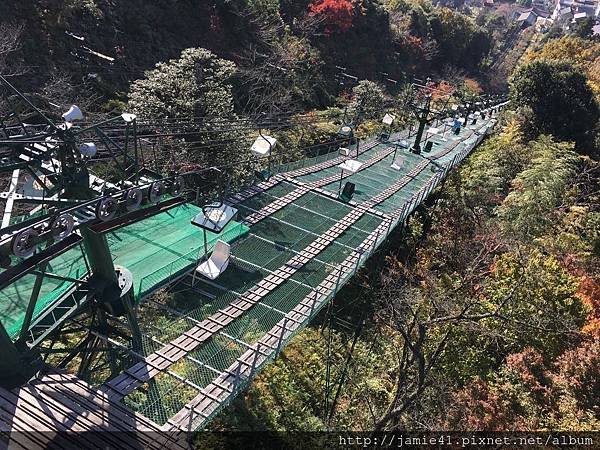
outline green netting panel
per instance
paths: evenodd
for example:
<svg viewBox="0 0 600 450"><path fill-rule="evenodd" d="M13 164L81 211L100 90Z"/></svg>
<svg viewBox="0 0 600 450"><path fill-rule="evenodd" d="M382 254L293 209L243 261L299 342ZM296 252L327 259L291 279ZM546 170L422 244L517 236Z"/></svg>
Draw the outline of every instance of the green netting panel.
<svg viewBox="0 0 600 450"><path fill-rule="evenodd" d="M297 251L303 249L315 239L315 234L303 228L272 217L269 217L252 226L252 234L269 240L277 244Z"/></svg>
<svg viewBox="0 0 600 450"><path fill-rule="evenodd" d="M308 183L320 180L333 175L339 175L340 170L337 166L333 166L325 169L319 170L321 171L310 173L296 178L301 182Z"/></svg>
<svg viewBox="0 0 600 450"><path fill-rule="evenodd" d="M335 175L339 175L340 171L338 167L334 166L326 169L321 170L317 172L298 177L297 180L304 182L311 182L315 181L320 180L329 176ZM356 156L356 147L355 145L348 147L351 151L350 155L348 158L352 159L356 159L362 162L367 161L383 149L386 147L380 144L379 144L358 156ZM340 156L339 153L335 152L334 157Z"/></svg>
<svg viewBox="0 0 600 450"><path fill-rule="evenodd" d="M204 231L190 224L191 218L201 210L197 207L192 205L183 205L107 234L107 240L115 263L127 267L133 273L135 293L137 300L197 262L198 258L204 255ZM0 320L11 337L16 337L20 330L36 276L32 274L28 274L0 292ZM64 277L79 279L85 276L87 272L83 256L78 246L51 260L47 268L47 272ZM33 320L54 303L73 287L73 283L45 276L34 311ZM221 234L207 233L207 246L209 253L218 239L231 242L249 231L247 226L232 221Z"/></svg>
<svg viewBox="0 0 600 450"><path fill-rule="evenodd" d="M350 212L352 208L345 204L313 192L309 192L294 202L296 205L304 207L319 214L324 215L334 220L338 220Z"/></svg>
<svg viewBox="0 0 600 450"><path fill-rule="evenodd" d="M152 420L160 425L165 424L169 418L178 412L200 392L200 391L168 374L159 374L152 379L149 383L127 395L122 401L126 406ZM182 364L177 362L175 366Z"/></svg>
<svg viewBox="0 0 600 450"><path fill-rule="evenodd" d="M340 213L343 212L342 217L349 212L351 208L347 205L339 201L332 200L319 194L317 195L321 198L323 198L327 201L312 202L310 205L312 197L318 194L310 193L285 207L291 210L302 210L297 212L297 214L304 214L310 217L315 214L337 221ZM338 211L332 218L331 211ZM271 197L273 202L277 197ZM285 218L284 221L288 222Z"/></svg>
<svg viewBox="0 0 600 450"><path fill-rule="evenodd" d="M274 242L255 235L251 234L237 245L233 254L235 259L272 271L276 270L292 258L296 254L289 248L294 247L294 242L289 245L281 241Z"/></svg>
<svg viewBox="0 0 600 450"><path fill-rule="evenodd" d="M0 291L0 321L9 335L13 338L17 336L21 328L36 278L35 274L27 274L14 283ZM78 279L87 274L81 250L77 247L68 251L49 262L47 266L47 272L60 276ZM50 305L72 288L73 283L49 277L44 277L34 310L33 321Z"/></svg>
<svg viewBox="0 0 600 450"><path fill-rule="evenodd" d="M272 171L275 173L281 173L316 165L331 159L336 158L338 154L337 150L314 157L302 159L297 161L284 164L278 166Z"/></svg>
<svg viewBox="0 0 600 450"><path fill-rule="evenodd" d="M273 196L279 198L297 189L297 186L286 182L281 182L266 191L255 195L234 206L237 208L241 206L252 209L259 210L272 202Z"/></svg>
<svg viewBox="0 0 600 450"><path fill-rule="evenodd" d="M416 177L397 193L375 206L376 209L386 212L392 212L402 207L402 205L421 189L424 185L428 183L435 174L431 169L434 165L426 168Z"/></svg>

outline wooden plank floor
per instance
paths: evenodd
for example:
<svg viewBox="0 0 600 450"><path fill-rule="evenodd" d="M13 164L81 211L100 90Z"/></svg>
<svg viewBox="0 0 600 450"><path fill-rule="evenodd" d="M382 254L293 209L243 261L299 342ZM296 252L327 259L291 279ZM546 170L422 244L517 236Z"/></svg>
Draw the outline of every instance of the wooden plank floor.
<svg viewBox="0 0 600 450"><path fill-rule="evenodd" d="M183 449L187 447L181 442L174 441L172 435L162 430L158 425L146 418L130 410L122 404L111 400L106 392L94 389L76 376L62 373L54 372L12 390L0 388L0 432L6 435L6 448L26 448L30 450L41 448L92 448L103 449L110 448L130 450L145 449Z"/></svg>

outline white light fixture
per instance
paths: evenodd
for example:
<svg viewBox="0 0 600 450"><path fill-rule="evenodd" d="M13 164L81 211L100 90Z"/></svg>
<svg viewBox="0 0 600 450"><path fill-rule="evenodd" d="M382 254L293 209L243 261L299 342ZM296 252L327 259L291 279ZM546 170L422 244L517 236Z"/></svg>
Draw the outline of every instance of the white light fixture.
<svg viewBox="0 0 600 450"><path fill-rule="evenodd" d="M348 157L350 154L350 149L344 147L340 147L339 152L340 155Z"/></svg>
<svg viewBox="0 0 600 450"><path fill-rule="evenodd" d="M252 146L251 149L252 152L260 156L269 155L272 150L276 146L277 141L276 139L267 135L260 135L255 141Z"/></svg>
<svg viewBox="0 0 600 450"><path fill-rule="evenodd" d="M355 173L359 171L362 165L363 164L359 161L355 160L347 160L337 166L344 171Z"/></svg>
<svg viewBox="0 0 600 450"><path fill-rule="evenodd" d="M435 127L430 127L427 132L430 134L438 134L440 133L440 129Z"/></svg>
<svg viewBox="0 0 600 450"><path fill-rule="evenodd" d="M351 126L349 125L345 125L341 126L338 132L339 137L340 136L349 138L353 136L353 130Z"/></svg>
<svg viewBox="0 0 600 450"><path fill-rule="evenodd" d="M97 152L97 148L95 144L96 143L91 142L89 143L83 143L79 148L79 150L82 156L87 157L93 157L95 156Z"/></svg>
<svg viewBox="0 0 600 450"><path fill-rule="evenodd" d="M391 126L393 123L395 119L395 116L391 114L387 113L386 113L383 118L382 121L385 125Z"/></svg>
<svg viewBox="0 0 600 450"><path fill-rule="evenodd" d="M135 120L137 116L135 114L127 113L123 113L121 116L126 123L130 123L134 121Z"/></svg>
<svg viewBox="0 0 600 450"><path fill-rule="evenodd" d="M82 120L84 117L82 112L78 106L74 105L72 105L68 111L62 115L63 119L67 122L72 122L76 120Z"/></svg>

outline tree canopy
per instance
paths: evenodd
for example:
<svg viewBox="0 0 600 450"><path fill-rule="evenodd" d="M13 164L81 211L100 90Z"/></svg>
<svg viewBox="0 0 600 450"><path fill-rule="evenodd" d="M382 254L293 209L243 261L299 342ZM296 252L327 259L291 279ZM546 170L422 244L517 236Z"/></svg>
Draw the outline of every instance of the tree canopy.
<svg viewBox="0 0 600 450"><path fill-rule="evenodd" d="M511 100L515 106L520 108L526 113L531 112L530 124L536 134L549 134L560 140L571 141L575 142L579 150L590 151L595 135L595 131L600 117L600 111L596 100L584 74L571 63L560 61L538 60L523 65L518 68L510 80L510 94Z"/></svg>
<svg viewBox="0 0 600 450"><path fill-rule="evenodd" d="M236 69L234 63L217 57L210 51L200 48L192 48L182 51L180 58L157 64L155 69L146 72L145 77L132 83L129 95L129 105L133 111L145 118L202 117L214 118L219 117L232 117L234 110L231 79Z"/></svg>

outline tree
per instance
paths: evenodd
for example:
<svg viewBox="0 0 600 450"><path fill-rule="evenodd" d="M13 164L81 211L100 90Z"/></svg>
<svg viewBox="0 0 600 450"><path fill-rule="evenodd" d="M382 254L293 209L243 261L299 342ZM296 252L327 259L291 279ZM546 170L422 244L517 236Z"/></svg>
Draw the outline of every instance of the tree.
<svg viewBox="0 0 600 450"><path fill-rule="evenodd" d="M145 78L135 81L131 86L129 94L129 107L143 120L170 118L201 119L206 122L212 119L236 119L234 108L231 79L235 71L235 66L232 62L218 58L208 50L200 48L192 48L182 51L180 58L157 64L155 69L147 72ZM163 148L159 148L159 160L164 162L164 169L172 170L191 169L239 160L238 147L245 148L246 144L240 144L241 137L222 130L208 130L209 124L201 132L197 126L193 128L194 134L184 140L176 138L168 138L164 140ZM179 127L181 132L189 131L184 121Z"/></svg>
<svg viewBox="0 0 600 450"><path fill-rule="evenodd" d="M560 216L560 207L567 204L567 200L571 194L570 187L574 177L579 159L571 143L557 143L547 136L540 136L536 141L532 141L528 146L531 161L528 167L517 175L512 181L512 189L497 210L503 228L507 236L521 238L525 240L541 236Z"/></svg>
<svg viewBox="0 0 600 450"><path fill-rule="evenodd" d="M23 29L23 25L15 25L4 23L0 23L0 74L6 76L11 75L10 71L14 73L18 71L16 67L9 65L9 56L17 50L20 46L20 40Z"/></svg>
<svg viewBox="0 0 600 450"><path fill-rule="evenodd" d="M308 14L312 16L317 16L323 19L324 25L324 32L326 36L330 36L334 34L347 32L352 27L354 16L354 8L352 4L349 0L315 0L309 7Z"/></svg>
<svg viewBox="0 0 600 450"><path fill-rule="evenodd" d="M440 427L447 429L472 431L477 430L493 431L498 430L536 431L542 428L575 431L594 431L600 424L600 416L597 410L600 388L600 339L586 341L581 345L549 362L541 353L531 348L527 348L520 352L508 356L502 368L489 380L475 379L454 394L449 410Z"/></svg>
<svg viewBox="0 0 600 450"><path fill-rule="evenodd" d="M587 17L579 23L576 28L574 32L576 36L583 38L588 38L592 36L593 32L593 28L596 23L595 17Z"/></svg>
<svg viewBox="0 0 600 450"><path fill-rule="evenodd" d="M436 9L430 20L431 35L437 41L439 48L438 61L471 70L478 68L482 60L487 54L491 47L491 42L489 37L481 28L476 25L471 18L447 8Z"/></svg>
<svg viewBox="0 0 600 450"><path fill-rule="evenodd" d="M234 63L219 58L208 50L200 48L191 48L182 51L180 58L157 64L155 69L146 72L145 78L135 81L131 86L129 97L129 107L142 118L205 117L212 118L231 117L234 112L231 79L235 71Z"/></svg>
<svg viewBox="0 0 600 450"><path fill-rule="evenodd" d="M377 118L382 115L385 98L385 94L382 88L377 83L367 80L361 80L353 89L353 99L350 108L354 115L357 122Z"/></svg>
<svg viewBox="0 0 600 450"><path fill-rule="evenodd" d="M540 60L520 66L510 80L510 97L514 106L531 114L531 125L535 134L547 134L564 141L574 141L579 151L593 151L593 140L600 116L598 104L583 72L567 62Z"/></svg>

